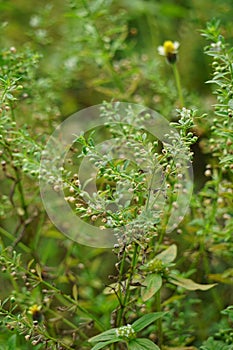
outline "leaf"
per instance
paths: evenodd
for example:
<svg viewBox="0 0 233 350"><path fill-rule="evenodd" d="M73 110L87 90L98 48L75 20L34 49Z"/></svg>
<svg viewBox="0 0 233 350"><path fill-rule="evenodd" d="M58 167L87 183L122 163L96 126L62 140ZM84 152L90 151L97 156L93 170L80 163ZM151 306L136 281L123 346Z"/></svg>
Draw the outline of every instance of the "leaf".
<svg viewBox="0 0 233 350"><path fill-rule="evenodd" d="M187 346L181 347L166 347L166 346L162 349L165 350L198 350L196 347L192 346L188 347L190 346L186 347Z"/></svg>
<svg viewBox="0 0 233 350"><path fill-rule="evenodd" d="M224 272L220 274L209 274L208 277L210 279L213 281L221 283L229 284L233 284L233 269L229 269Z"/></svg>
<svg viewBox="0 0 233 350"><path fill-rule="evenodd" d="M9 301L9 297L7 298L1 302L1 307L2 309L4 305Z"/></svg>
<svg viewBox="0 0 233 350"><path fill-rule="evenodd" d="M34 259L33 259L29 261L27 265L27 268L29 271L34 261Z"/></svg>
<svg viewBox="0 0 233 350"><path fill-rule="evenodd" d="M114 339L107 341L97 343L94 347L91 348L91 350L98 350L103 348L108 345L119 341L118 337L117 339Z"/></svg>
<svg viewBox="0 0 233 350"><path fill-rule="evenodd" d="M78 289L76 284L74 284L72 290L73 296L75 301L79 300L78 299Z"/></svg>
<svg viewBox="0 0 233 350"><path fill-rule="evenodd" d="M37 274L40 280L41 282L42 280L42 275L41 266L37 263L36 262L36 266L35 266Z"/></svg>
<svg viewBox="0 0 233 350"><path fill-rule="evenodd" d="M161 260L164 264L168 264L174 261L177 255L177 246L174 244L171 245L171 246L156 256L157 261L158 260Z"/></svg>
<svg viewBox="0 0 233 350"><path fill-rule="evenodd" d="M233 350L233 345L229 345L224 342L220 340L216 340L212 337L211 337L207 339L200 348L200 350Z"/></svg>
<svg viewBox="0 0 233 350"><path fill-rule="evenodd" d="M16 100L16 99L12 94L8 93L6 93L7 100L8 99L12 101Z"/></svg>
<svg viewBox="0 0 233 350"><path fill-rule="evenodd" d="M185 298L186 297L185 294L181 294L183 295L174 295L164 301L162 304L163 307L172 303L178 300L181 300Z"/></svg>
<svg viewBox="0 0 233 350"><path fill-rule="evenodd" d="M119 292L120 288L121 288L122 292L124 290L123 286L126 284L126 280L124 280L121 282L121 286L118 282L114 283L111 284L106 287L103 291L104 294L106 295L111 294L115 294L115 292ZM130 286L130 290L132 290L136 288L135 286ZM132 280L135 281L135 280L136 279Z"/></svg>
<svg viewBox="0 0 233 350"><path fill-rule="evenodd" d="M136 338L138 339L134 339L129 342L128 347L129 350L160 350L160 348L150 340L149 339L141 338Z"/></svg>
<svg viewBox="0 0 233 350"><path fill-rule="evenodd" d="M143 283L144 286L145 284L145 287L142 287L141 292L142 300L145 301L149 300L161 287L162 285L162 277L158 274L151 274L149 275L148 275Z"/></svg>
<svg viewBox="0 0 233 350"><path fill-rule="evenodd" d="M113 283L107 286L103 291L104 294L106 295L111 294L115 294L115 292L118 292L120 287L120 285L117 281L117 283ZM123 283L126 281L121 282Z"/></svg>
<svg viewBox="0 0 233 350"><path fill-rule="evenodd" d="M167 312L154 312L156 313L152 313L144 315L135 321L132 325L133 328L135 332L139 332L140 331L149 325L154 322L158 319L164 316Z"/></svg>
<svg viewBox="0 0 233 350"><path fill-rule="evenodd" d="M108 341L113 339L116 338L116 328L112 328L114 329L111 329L101 333L100 334L93 337L88 340L90 342L95 342L93 343L97 342Z"/></svg>
<svg viewBox="0 0 233 350"><path fill-rule="evenodd" d="M178 286L185 288L185 289L194 291L195 290L200 290L205 291L215 286L217 284L201 284L197 283L190 279L188 279L174 275L171 275L172 279L170 282Z"/></svg>
<svg viewBox="0 0 233 350"><path fill-rule="evenodd" d="M8 339L7 344L7 350L15 350L16 348L16 344L17 336L18 335L14 334Z"/></svg>
<svg viewBox="0 0 233 350"><path fill-rule="evenodd" d="M44 234L43 232L43 236L56 239L64 239L63 235L58 231L54 229L51 229L47 230Z"/></svg>

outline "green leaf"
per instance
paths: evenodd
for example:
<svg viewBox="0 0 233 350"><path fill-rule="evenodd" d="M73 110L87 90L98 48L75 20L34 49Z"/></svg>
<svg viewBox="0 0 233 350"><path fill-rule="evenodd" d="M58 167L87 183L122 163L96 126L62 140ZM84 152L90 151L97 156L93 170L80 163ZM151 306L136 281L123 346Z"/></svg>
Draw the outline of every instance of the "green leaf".
<svg viewBox="0 0 233 350"><path fill-rule="evenodd" d="M6 93L6 97L10 100L13 101L17 99L11 94L9 93Z"/></svg>
<svg viewBox="0 0 233 350"><path fill-rule="evenodd" d="M89 339L88 341L91 342L95 342L93 343L97 342L108 341L113 339L116 338L116 328L112 329L111 329L104 332Z"/></svg>
<svg viewBox="0 0 233 350"><path fill-rule="evenodd" d="M161 260L164 264L168 264L174 261L177 255L177 246L174 244L171 245L171 246L156 256L157 261L158 260Z"/></svg>
<svg viewBox="0 0 233 350"><path fill-rule="evenodd" d="M157 312L153 313L147 314L141 317L135 321L132 325L132 326L136 333L140 331L149 325L154 322L158 319L164 316L167 312Z"/></svg>
<svg viewBox="0 0 233 350"><path fill-rule="evenodd" d="M136 338L138 339L134 339L129 342L128 347L129 350L160 350L160 348L150 340L149 339L141 338Z"/></svg>
<svg viewBox="0 0 233 350"><path fill-rule="evenodd" d="M75 301L79 300L78 299L78 289L76 284L74 284L72 289L72 293Z"/></svg>
<svg viewBox="0 0 233 350"><path fill-rule="evenodd" d="M202 350L233 350L233 345L226 344L222 341L220 340L216 340L212 337L211 337L207 339L200 348Z"/></svg>
<svg viewBox="0 0 233 350"><path fill-rule="evenodd" d="M1 306L3 309L3 307L9 300L9 298L7 298L1 302Z"/></svg>
<svg viewBox="0 0 233 350"><path fill-rule="evenodd" d="M42 281L42 274L41 267L37 262L36 264L36 268L35 266L37 274L40 280Z"/></svg>
<svg viewBox="0 0 233 350"><path fill-rule="evenodd" d="M145 287L142 287L141 292L142 300L145 301L149 300L161 287L162 285L162 277L158 274L151 274L149 275L148 275L143 283L144 286L145 284Z"/></svg>
<svg viewBox="0 0 233 350"><path fill-rule="evenodd" d="M111 340L97 343L94 347L91 348L91 350L97 350L101 349L110 344L120 341L123 341L118 339L117 339L113 339Z"/></svg>
<svg viewBox="0 0 233 350"><path fill-rule="evenodd" d="M15 350L16 348L16 344L17 336L18 335L14 334L8 339L7 344L7 350Z"/></svg>
<svg viewBox="0 0 233 350"><path fill-rule="evenodd" d="M215 286L217 284L201 284L197 283L190 279L188 279L174 275L171 275L172 279L170 282L178 286L185 288L185 289L194 291L195 290L200 290L205 291Z"/></svg>

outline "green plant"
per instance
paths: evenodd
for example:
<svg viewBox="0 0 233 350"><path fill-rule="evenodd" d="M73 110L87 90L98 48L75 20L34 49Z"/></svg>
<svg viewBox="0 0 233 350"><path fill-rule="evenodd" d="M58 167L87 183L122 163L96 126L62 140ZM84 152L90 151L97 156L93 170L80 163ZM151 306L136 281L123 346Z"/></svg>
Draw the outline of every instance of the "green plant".
<svg viewBox="0 0 233 350"><path fill-rule="evenodd" d="M140 348L155 350L160 348L156 345L150 340L145 338L137 338L136 334L152 323L161 318L165 313L161 312L156 312L158 313L153 313L145 315L135 321L132 325L128 324L124 326L106 331L88 340L92 343L96 343L92 350L101 349L107 345L118 342L125 342L128 349L142 349Z"/></svg>
<svg viewBox="0 0 233 350"><path fill-rule="evenodd" d="M1 294L0 299L0 348L5 350L20 349L138 349L194 349L198 347L203 350L232 349L232 262L233 246L232 177L233 145L232 122L233 105L231 29L230 5L227 0L217 4L210 1L189 3L140 1L133 2L104 0L58 2L59 6L39 4L32 7L26 0L21 0L14 4L0 3L2 49L0 55L0 156L1 160L0 243L1 247L0 262ZM102 231L112 229L118 239L112 250L83 246L63 236L48 219L39 194L39 181L58 191L61 179L66 203L82 221ZM57 171L56 149L46 155L45 143L53 131L70 113L101 102L100 120L104 121L103 126L75 136L75 141L67 153L63 168ZM139 107L138 114L130 107L119 114L117 100L143 104L157 110L168 119L165 124L173 133L161 130L161 140L157 140L150 129L144 127L151 116ZM201 33L210 42L204 50L212 64L213 76L203 89L203 76L207 71L200 40L195 33L197 24L202 28L210 7L224 18L222 29L219 21L212 20ZM172 66L160 62L156 49L160 42L174 34L174 28L178 28L179 58L177 42L167 41L166 52L172 60ZM95 175L87 170L84 184L79 177L78 170L84 158L95 167ZM191 196L192 182L185 167L192 162L194 169L194 191ZM41 169L41 156L54 161L53 167ZM94 197L89 191L93 178L97 180ZM167 233L167 226L178 223L178 227ZM191 198L190 209L185 212L188 198ZM115 140L115 144L104 143L105 139ZM180 197L184 204L179 212ZM102 146L108 149L103 157ZM182 87L178 73L178 69L182 76ZM170 77L173 68L175 80Z"/></svg>

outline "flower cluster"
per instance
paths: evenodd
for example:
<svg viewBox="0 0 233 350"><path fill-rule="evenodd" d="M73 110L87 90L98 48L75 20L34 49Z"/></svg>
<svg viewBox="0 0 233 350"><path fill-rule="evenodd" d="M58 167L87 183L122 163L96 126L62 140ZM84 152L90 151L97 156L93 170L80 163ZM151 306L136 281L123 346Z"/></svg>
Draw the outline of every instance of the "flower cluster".
<svg viewBox="0 0 233 350"><path fill-rule="evenodd" d="M116 336L119 337L127 339L131 339L136 337L136 334L133 328L130 324L125 325L127 326L123 326L121 327L116 329Z"/></svg>
<svg viewBox="0 0 233 350"><path fill-rule="evenodd" d="M148 264L147 269L148 267L148 271L154 271L152 272L157 273L163 275L167 269L165 264L161 260L157 259L155 259L151 260Z"/></svg>

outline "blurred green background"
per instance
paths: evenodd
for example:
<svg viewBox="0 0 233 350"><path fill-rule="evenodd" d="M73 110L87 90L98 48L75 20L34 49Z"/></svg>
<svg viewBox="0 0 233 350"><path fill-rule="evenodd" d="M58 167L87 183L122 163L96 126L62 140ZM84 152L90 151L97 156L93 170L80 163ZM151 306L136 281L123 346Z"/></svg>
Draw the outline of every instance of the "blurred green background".
<svg viewBox="0 0 233 350"><path fill-rule="evenodd" d="M226 37L231 41L233 36L232 20L233 12L233 5L231 0L213 0L145 1L141 0L129 1L125 0L115 1L82 1L36 1L30 2L26 0L12 1L0 1L1 33L1 47L15 46L19 50L26 45L43 55L38 72L48 84L47 89L57 93L57 103L61 109L63 117L84 106L92 105L100 102L104 99L118 98L144 102L149 105L168 113L166 107L167 101L161 101L155 93L169 83L171 73L169 65L164 64L163 59L158 57L157 48L165 40L175 40L180 42L179 64L183 88L187 90L189 95L201 96L208 95L209 89L205 82L209 77L210 68L208 58L203 54L204 40L200 35L199 30L204 28L207 21L215 17L219 18L224 24ZM136 79L141 74L140 80L132 96L122 95L111 86L111 92L106 76L106 62L102 50L104 45L106 56L112 55L111 59L115 65L123 62L127 67L127 61L131 61L132 69L128 69L128 79ZM113 54L109 48L115 38L119 39ZM91 18L86 19L85 8L87 3L91 14ZM194 101L203 105L205 99ZM127 86L123 86L122 90L129 88L130 81ZM161 75L165 77L163 81L159 79ZM143 60L148 68L144 67ZM98 34L94 32L97 27ZM138 66L139 61L143 66ZM52 84L50 78L54 78Z"/></svg>

